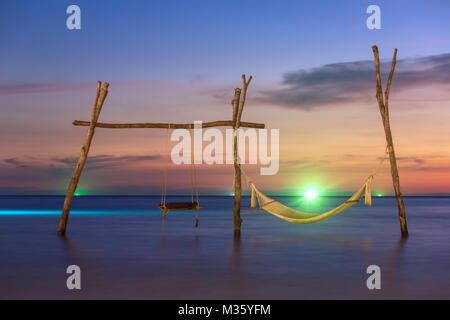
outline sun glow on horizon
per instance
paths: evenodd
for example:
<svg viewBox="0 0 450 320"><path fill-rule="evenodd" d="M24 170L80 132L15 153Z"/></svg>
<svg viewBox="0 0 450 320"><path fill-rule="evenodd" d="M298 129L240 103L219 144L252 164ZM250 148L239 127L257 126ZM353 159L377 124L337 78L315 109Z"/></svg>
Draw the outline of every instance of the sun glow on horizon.
<svg viewBox="0 0 450 320"><path fill-rule="evenodd" d="M317 190L311 189L310 189L305 192L305 198L310 201L316 199L318 195L318 194Z"/></svg>

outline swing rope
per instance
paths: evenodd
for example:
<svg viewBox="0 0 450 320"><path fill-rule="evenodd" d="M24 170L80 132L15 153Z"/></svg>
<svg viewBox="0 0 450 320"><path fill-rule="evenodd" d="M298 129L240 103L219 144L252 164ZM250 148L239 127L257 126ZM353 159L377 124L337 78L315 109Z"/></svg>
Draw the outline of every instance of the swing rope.
<svg viewBox="0 0 450 320"><path fill-rule="evenodd" d="M161 203L163 203L164 208L166 204L167 188L168 166L170 159L169 149L170 143L170 137L169 133L171 125L169 124L167 129L166 131L167 141L166 148L167 156L167 160L164 167L163 175L162 194Z"/></svg>
<svg viewBox="0 0 450 320"><path fill-rule="evenodd" d="M190 172L191 190L191 201L193 204L194 200L194 182L193 169L193 165L194 157L192 151L190 154L191 165L190 166ZM189 130L190 136L192 136L191 131L191 126L189 126Z"/></svg>
<svg viewBox="0 0 450 320"><path fill-rule="evenodd" d="M191 164L190 168L191 180L191 186L192 190L191 195L191 202L194 202L194 193L195 191L196 201L198 203L199 203L199 199L198 186L196 169L195 162L194 152L191 152ZM190 124L189 128L189 132L191 137L192 137L192 128Z"/></svg>
<svg viewBox="0 0 450 320"><path fill-rule="evenodd" d="M198 213L200 205L199 202L198 187L196 170L195 163L194 164L195 159L194 152L191 152L190 158L191 160L190 170L191 184L191 202L194 203L194 190L196 194L196 200L197 206L196 211L195 222L195 226L198 227L199 221ZM192 132L192 127L190 124L189 129L189 133L192 138Z"/></svg>
<svg viewBox="0 0 450 320"><path fill-rule="evenodd" d="M167 160L164 166L162 186L161 204L157 206L163 211L163 222L168 211L175 210L179 210L194 209L197 211L195 219L195 225L197 228L199 221L198 216L198 212L201 208L199 201L199 193L198 188L197 173L193 153L190 154L190 161L191 159L190 168L191 194L191 205L186 207L186 203L181 202L177 203L170 203L166 201L167 198L168 173L170 158L170 134L171 124L168 124L166 135L167 145L166 143ZM192 127L190 124L189 129L189 133L192 138ZM195 195L196 202L194 202L194 197Z"/></svg>

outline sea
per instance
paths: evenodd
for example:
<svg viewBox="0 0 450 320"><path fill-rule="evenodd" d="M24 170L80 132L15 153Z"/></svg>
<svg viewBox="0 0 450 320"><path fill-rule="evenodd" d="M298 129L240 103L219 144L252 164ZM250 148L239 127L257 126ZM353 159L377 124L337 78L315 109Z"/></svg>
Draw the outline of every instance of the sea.
<svg viewBox="0 0 450 320"><path fill-rule="evenodd" d="M293 224L279 219L259 209L250 209L250 197L243 197L241 215L243 219L241 237L235 237L233 231L233 196L208 196L200 198L199 226L195 228L195 211L178 211L169 213L164 223L157 205L161 198L150 196L79 196L74 199L65 237L58 236L56 232L64 198L60 196L0 196L0 299L286 299L290 300L333 299L450 299L450 197L404 197L409 233L409 238L401 239L395 197L374 197L372 207L367 207L360 203L333 217L317 223L302 225ZM308 201L302 197L274 197L279 201L291 207L310 212L321 212L331 209L347 199L340 197L321 197ZM67 285L71 264L80 267L80 289L69 290ZM373 288L374 265L378 269L379 288ZM189 201L190 197L171 197L170 201Z"/></svg>

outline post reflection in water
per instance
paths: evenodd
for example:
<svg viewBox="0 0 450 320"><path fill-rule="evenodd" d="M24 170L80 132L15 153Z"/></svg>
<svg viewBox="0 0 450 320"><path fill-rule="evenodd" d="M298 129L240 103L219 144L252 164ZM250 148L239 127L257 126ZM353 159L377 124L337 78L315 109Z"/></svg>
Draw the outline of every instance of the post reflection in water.
<svg viewBox="0 0 450 320"><path fill-rule="evenodd" d="M95 199L96 210L72 217L65 238L55 236L58 215L1 215L0 231L0 251L0 298L49 298L180 299L290 299L439 298L450 298L448 271L450 264L450 251L447 239L450 222L447 209L450 205L450 199L412 198L407 204L410 221L410 237L406 240L399 238L395 199L383 197L374 199L373 209L359 206L345 214L311 225L293 225L268 215L250 214L244 210L241 237L233 238L232 197L206 197L199 227L194 227L192 213L179 213L168 216L161 231L161 212L148 210L143 214L139 206L130 211L114 211L110 208L130 206L134 203L147 204L141 197L135 203L131 197L108 197L102 205ZM66 268L72 264L79 265L82 275L82 291L69 291L66 287ZM366 270L369 265L377 265L381 267L382 290L366 290L367 275ZM55 210L59 202L46 197L47 205L39 210ZM91 205L89 198L79 199L86 208ZM17 205L24 206L29 199L20 199ZM331 199L327 205L331 206L342 199ZM248 205L249 199L244 198L243 206ZM425 218L423 211L424 206L428 207ZM284 202L290 204L287 197Z"/></svg>

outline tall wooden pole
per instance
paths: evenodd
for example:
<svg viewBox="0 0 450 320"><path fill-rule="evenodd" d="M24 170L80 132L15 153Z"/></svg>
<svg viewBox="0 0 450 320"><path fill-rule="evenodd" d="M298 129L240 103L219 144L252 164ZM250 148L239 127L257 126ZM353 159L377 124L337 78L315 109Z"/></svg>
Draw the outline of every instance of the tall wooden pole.
<svg viewBox="0 0 450 320"><path fill-rule="evenodd" d="M238 161L238 142L236 132L237 128L238 130L237 123L238 123L237 118L240 100L241 90L240 88L236 88L234 98L232 102L233 112L233 127L235 131L233 146L234 146L234 206L233 210L234 230L234 234L235 238L240 237L240 232L242 220L240 216L240 212L241 192L242 188L241 183L241 176L240 165Z"/></svg>
<svg viewBox="0 0 450 320"><path fill-rule="evenodd" d="M245 103L247 90L250 83L252 79L252 76L249 77L248 81L246 81L246 76L242 75L243 84L242 95L241 94L241 90L238 88L235 89L235 96L232 103L233 105L233 119L235 132L234 139L234 183L235 191L233 216L234 214L234 233L235 237L239 237L240 233L242 220L240 215L241 195L242 191L241 176L241 168L239 156L237 131L240 127L241 119L242 114Z"/></svg>
<svg viewBox="0 0 450 320"><path fill-rule="evenodd" d="M59 223L57 233L60 235L65 235L69 214L74 194L87 158L90 147L95 130L95 127L104 102L108 92L109 83L102 83L98 80L96 97L92 109L90 125L86 135L85 142L81 149L80 155L67 191L62 212Z"/></svg>
<svg viewBox="0 0 450 320"><path fill-rule="evenodd" d="M408 231L405 213L405 209L401 191L398 171L394 148L393 140L390 126L388 102L390 90L396 62L397 49L394 50L394 53L389 76L383 100L383 94L381 82L380 70L379 55L377 46L373 46L372 48L374 55L376 74L376 96L378 103L381 116L382 117L386 140L390 160L392 180L398 207L398 215L400 223L402 237L408 237Z"/></svg>

